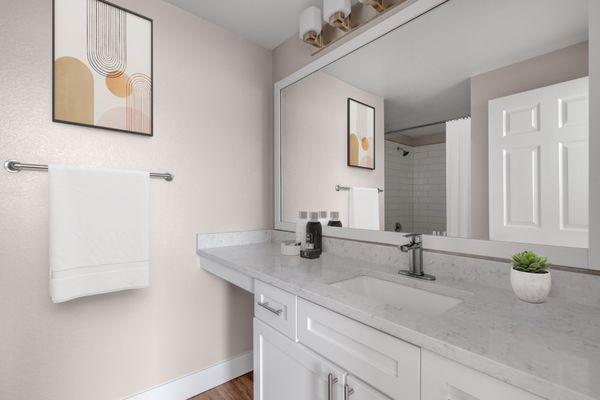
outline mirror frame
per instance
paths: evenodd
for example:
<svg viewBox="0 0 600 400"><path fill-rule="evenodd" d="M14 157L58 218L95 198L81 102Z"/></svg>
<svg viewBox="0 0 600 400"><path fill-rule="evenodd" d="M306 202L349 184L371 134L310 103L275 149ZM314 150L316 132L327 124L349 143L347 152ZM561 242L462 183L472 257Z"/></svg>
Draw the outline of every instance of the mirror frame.
<svg viewBox="0 0 600 400"><path fill-rule="evenodd" d="M514 253L528 249L549 257L554 266L600 271L600 205L596 211L592 206L600 203L600 157L590 157L590 179L589 198L590 204L589 249L557 246L460 238L423 235L423 242L425 250L454 254L504 260L509 259ZM274 229L285 231L295 231L295 223L282 221L281 166L281 95L282 90L376 39L450 0L408 0L397 12L315 60L274 84ZM600 79L597 83L595 78L600 76L600 1L589 0L590 106L590 110L599 110L597 113L590 112L590 155L600 154L600 136L591 132L600 132ZM328 237L391 245L398 245L406 242L401 233L396 232L363 230L347 228L342 229L323 226L323 234Z"/></svg>

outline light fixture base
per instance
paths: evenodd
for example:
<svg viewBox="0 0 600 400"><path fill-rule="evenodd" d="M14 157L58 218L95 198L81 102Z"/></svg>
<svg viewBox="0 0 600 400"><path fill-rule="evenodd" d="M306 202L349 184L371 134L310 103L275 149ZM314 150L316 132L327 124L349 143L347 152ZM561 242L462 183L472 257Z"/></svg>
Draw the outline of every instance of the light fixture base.
<svg viewBox="0 0 600 400"><path fill-rule="evenodd" d="M323 37L322 33L318 35L315 31L311 31L304 34L303 39L304 42L309 44L319 49L323 48L324 44L323 41Z"/></svg>
<svg viewBox="0 0 600 400"><path fill-rule="evenodd" d="M344 32L349 32L351 29L351 25L350 16L351 15L345 16L343 12L337 12L333 14L332 14L330 18L329 19L329 24L334 27L338 28Z"/></svg>
<svg viewBox="0 0 600 400"><path fill-rule="evenodd" d="M368 4L379 13L383 12L386 8L384 4L384 0L367 0L366 3Z"/></svg>

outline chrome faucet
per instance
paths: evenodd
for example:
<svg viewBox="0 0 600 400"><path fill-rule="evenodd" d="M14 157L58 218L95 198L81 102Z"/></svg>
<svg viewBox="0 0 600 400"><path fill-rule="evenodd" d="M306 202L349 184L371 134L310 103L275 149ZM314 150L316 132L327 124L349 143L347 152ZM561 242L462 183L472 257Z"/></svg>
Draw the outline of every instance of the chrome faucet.
<svg viewBox="0 0 600 400"><path fill-rule="evenodd" d="M399 274L426 280L435 280L435 276L423 273L423 258L422 235L417 233L410 233L403 236L410 238L410 242L399 247L402 252L409 254L409 270L400 270Z"/></svg>

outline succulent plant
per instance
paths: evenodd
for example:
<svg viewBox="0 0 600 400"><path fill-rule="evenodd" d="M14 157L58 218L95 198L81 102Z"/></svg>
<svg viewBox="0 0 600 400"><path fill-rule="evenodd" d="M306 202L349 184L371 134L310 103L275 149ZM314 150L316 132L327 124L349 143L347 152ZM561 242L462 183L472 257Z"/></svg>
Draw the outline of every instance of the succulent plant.
<svg viewBox="0 0 600 400"><path fill-rule="evenodd" d="M531 251L522 251L524 252L517 253L512 256L512 261L513 269L524 272L530 273L543 274L548 272L549 263L547 258L538 255Z"/></svg>

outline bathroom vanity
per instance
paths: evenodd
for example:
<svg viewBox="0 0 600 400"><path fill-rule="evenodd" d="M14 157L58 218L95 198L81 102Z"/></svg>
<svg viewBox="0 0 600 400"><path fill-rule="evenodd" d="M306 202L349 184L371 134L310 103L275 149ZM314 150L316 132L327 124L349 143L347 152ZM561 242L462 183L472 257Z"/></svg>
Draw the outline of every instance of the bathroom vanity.
<svg viewBox="0 0 600 400"><path fill-rule="evenodd" d="M552 399L587 400L600 398L600 382L593 377L594 365L600 365L600 315L598 308L553 298L543 305L533 305L520 301L509 290L482 285L475 271L471 281L457 275L440 273L434 283L398 275L403 265L374 263L356 258L355 253L381 253L381 248L366 249L353 242L336 239L326 240L325 252L320 259L310 260L280 255L279 240L284 233L262 231L232 234L198 235L198 254L204 269L254 294L254 359L255 399L266 400L333 400L391 399L430 400L519 400ZM435 265L426 263L430 271Z"/></svg>
<svg viewBox="0 0 600 400"><path fill-rule="evenodd" d="M419 0L402 2L387 19L323 53L274 85L274 231L218 235L198 235L198 252L204 269L254 294L254 363L256 400L344 400L383 399L406 400L600 400L600 284L598 238L600 222L589 205L598 205L599 181L592 178L598 137L589 133L596 114L588 64L598 35L589 35L589 21L599 17L589 12L590 1L490 0ZM527 249L550 259L552 288L547 302L534 305L518 300L510 288L510 257ZM323 210L333 212L343 227L324 226L324 255L314 261L280 255L279 242L293 238L300 214ZM420 270L421 256L413 251L423 249L424 272ZM422 272L435 276L437 280L414 279L427 277Z"/></svg>

